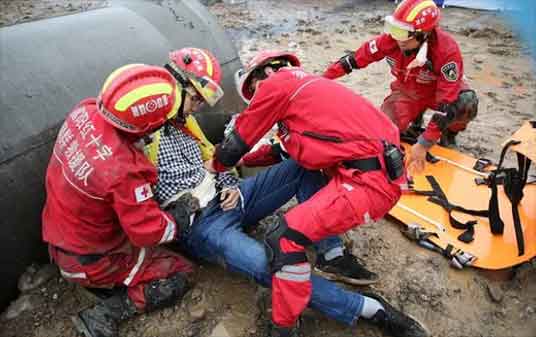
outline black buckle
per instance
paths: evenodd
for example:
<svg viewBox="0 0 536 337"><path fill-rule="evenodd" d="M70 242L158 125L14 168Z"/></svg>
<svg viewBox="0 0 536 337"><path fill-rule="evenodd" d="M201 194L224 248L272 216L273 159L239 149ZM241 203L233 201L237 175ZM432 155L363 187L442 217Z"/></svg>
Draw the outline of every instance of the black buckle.
<svg viewBox="0 0 536 337"><path fill-rule="evenodd" d="M491 164L492 166L492 162L490 159L484 158L478 158L473 167L473 169L479 172L485 172L487 167L488 168Z"/></svg>

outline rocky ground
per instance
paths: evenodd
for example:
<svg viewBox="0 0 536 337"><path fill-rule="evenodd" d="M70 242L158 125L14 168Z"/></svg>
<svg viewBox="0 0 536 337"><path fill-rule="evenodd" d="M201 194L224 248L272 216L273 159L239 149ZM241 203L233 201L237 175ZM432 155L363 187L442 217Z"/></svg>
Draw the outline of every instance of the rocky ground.
<svg viewBox="0 0 536 337"><path fill-rule="evenodd" d="M511 281L493 281L475 269L456 270L449 267L447 259L417 247L402 236L396 223L388 219L352 231L349 236L353 252L381 276L381 282L367 289L382 293L395 304L423 320L438 337L536 337L536 261L519 267ZM235 43L244 62L262 48L288 49L298 54L307 70L320 73L329 62L338 58L348 49L354 49L367 39L382 31L382 18L394 5L386 1L344 0L298 0L285 1L249 0L240 4L212 1L209 10L216 17ZM533 117L536 110L536 84L526 50L495 13L448 8L444 12L442 26L454 35L461 47L465 60L466 75L480 96L479 116L458 139L462 151L478 156L497 158L501 142L526 120ZM264 294L250 281L239 276L227 273L221 267L202 265L196 274L196 285L183 302L175 307L134 319L122 327L121 336L234 337L261 337L264 329L258 303ZM0 337L28 336L39 337L60 336L75 337L68 316L95 301L87 293L59 278L54 268L31 266L20 282L23 294L15 304L3 313L0 323ZM105 1L38 1L17 0L1 2L0 26L105 5ZM390 77L386 63L377 63L340 80L378 105L387 93ZM313 312L305 312L304 335L313 337L328 336L384 336L377 329L365 323L349 328Z"/></svg>

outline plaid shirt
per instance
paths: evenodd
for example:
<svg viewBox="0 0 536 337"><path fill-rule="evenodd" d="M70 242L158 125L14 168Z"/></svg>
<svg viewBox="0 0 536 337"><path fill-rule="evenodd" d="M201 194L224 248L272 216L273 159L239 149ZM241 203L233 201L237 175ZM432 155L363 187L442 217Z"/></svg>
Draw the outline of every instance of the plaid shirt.
<svg viewBox="0 0 536 337"><path fill-rule="evenodd" d="M207 173L203 165L201 151L195 139L186 133L174 127L169 127L167 133L163 128L160 133L160 141L158 153L158 182L156 186L155 193L156 198L161 202L168 200L182 190L195 188L204 178ZM236 187L240 181L237 177L230 173L219 173L216 177L216 189Z"/></svg>

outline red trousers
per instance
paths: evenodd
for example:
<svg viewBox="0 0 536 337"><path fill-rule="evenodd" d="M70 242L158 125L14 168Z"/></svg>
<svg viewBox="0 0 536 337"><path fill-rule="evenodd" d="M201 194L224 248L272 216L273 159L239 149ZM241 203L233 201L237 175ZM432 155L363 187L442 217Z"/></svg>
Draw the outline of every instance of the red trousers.
<svg viewBox="0 0 536 337"><path fill-rule="evenodd" d="M312 241L316 242L330 236L341 234L359 225L380 219L394 206L400 197L401 192L399 185L388 182L384 172L376 171L361 173L356 170L349 170L342 167L334 171L328 184L320 190L308 200L295 207L284 215L289 228L299 231ZM272 319L275 324L286 327L293 326L301 313L309 303L311 293L310 266L307 262L299 265L284 266L282 270L274 274L272 278ZM282 252L303 252L304 248L296 243L283 238L279 241Z"/></svg>
<svg viewBox="0 0 536 337"><path fill-rule="evenodd" d="M399 90L396 85L391 85L391 92L384 100L381 107L381 111L388 115L391 119L398 127L401 133L402 132L406 131L411 122L415 121L418 117L428 109L433 107L435 104L435 99L433 96L427 97L420 97L404 91ZM465 120L461 121L454 121L448 126L448 130L455 132L463 131L467 126L469 120ZM469 89L468 85L464 85L462 89L464 90Z"/></svg>
<svg viewBox="0 0 536 337"><path fill-rule="evenodd" d="M61 275L69 281L77 283L85 287L102 288L111 288L117 286L126 286L128 296L140 311L144 310L146 303L144 288L147 284L156 279L165 279L178 272L189 273L193 270L191 263L181 256L162 247L141 248L135 247L127 242L120 248L103 256L93 263L81 263L80 257L49 246L50 255L60 269Z"/></svg>

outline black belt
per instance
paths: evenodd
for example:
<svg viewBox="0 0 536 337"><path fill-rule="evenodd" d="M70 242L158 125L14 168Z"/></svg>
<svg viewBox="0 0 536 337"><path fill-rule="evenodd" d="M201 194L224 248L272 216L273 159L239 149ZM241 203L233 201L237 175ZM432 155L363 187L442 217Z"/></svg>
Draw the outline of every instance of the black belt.
<svg viewBox="0 0 536 337"><path fill-rule="evenodd" d="M381 163L377 157L373 157L369 158L359 159L343 161L343 165L347 168L353 169L357 169L363 172L379 170L383 169L382 168Z"/></svg>
<svg viewBox="0 0 536 337"><path fill-rule="evenodd" d="M106 255L100 254L79 254L68 251L62 248L56 246L52 246L52 247L63 254L75 257L81 265L88 265L94 263L98 261Z"/></svg>

